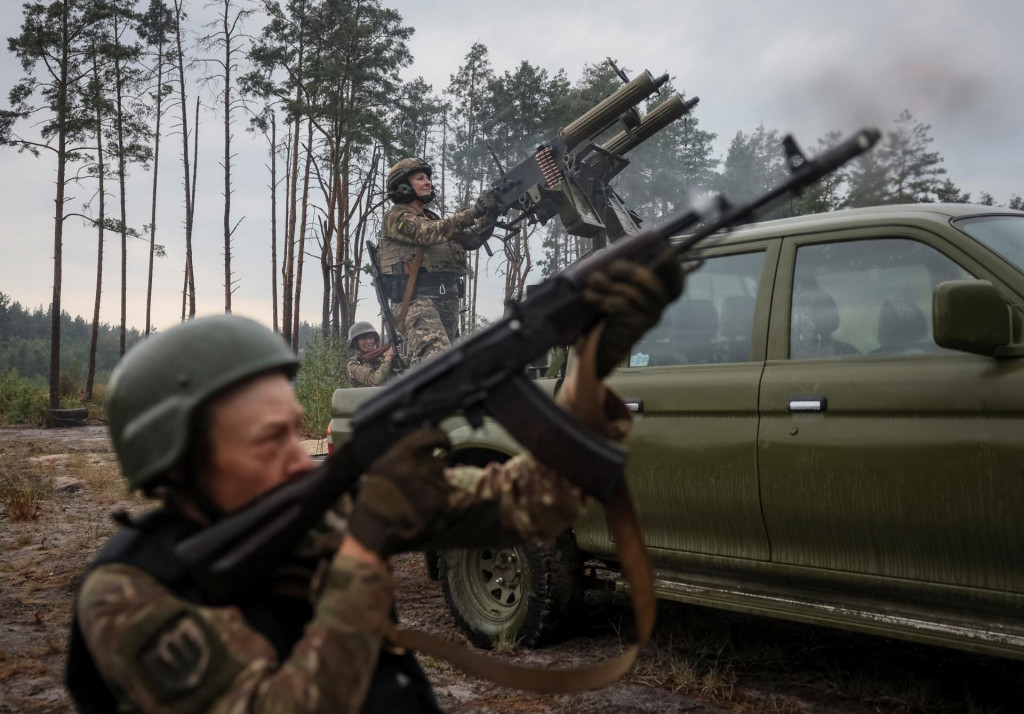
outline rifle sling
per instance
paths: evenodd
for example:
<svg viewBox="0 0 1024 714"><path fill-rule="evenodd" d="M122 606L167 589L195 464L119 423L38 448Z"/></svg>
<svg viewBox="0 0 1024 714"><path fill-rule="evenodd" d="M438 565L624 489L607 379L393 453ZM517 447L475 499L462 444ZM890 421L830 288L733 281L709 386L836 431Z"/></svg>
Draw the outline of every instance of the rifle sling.
<svg viewBox="0 0 1024 714"><path fill-rule="evenodd" d="M423 248L417 248L415 256L407 278L404 292L397 321L398 325L403 326L410 304L415 287L416 280L424 258L424 253Z"/></svg>
<svg viewBox="0 0 1024 714"><path fill-rule="evenodd" d="M564 669L524 667L471 651L456 643L421 632L393 625L385 637L394 645L425 653L445 660L467 673L487 679L500 685L545 693L562 693L604 687L622 677L634 664L641 648L648 640L653 630L656 608L653 585L653 574L647 557L634 508L623 481L611 499L604 504L606 519L615 543L633 606L637 642L618 656L593 665Z"/></svg>

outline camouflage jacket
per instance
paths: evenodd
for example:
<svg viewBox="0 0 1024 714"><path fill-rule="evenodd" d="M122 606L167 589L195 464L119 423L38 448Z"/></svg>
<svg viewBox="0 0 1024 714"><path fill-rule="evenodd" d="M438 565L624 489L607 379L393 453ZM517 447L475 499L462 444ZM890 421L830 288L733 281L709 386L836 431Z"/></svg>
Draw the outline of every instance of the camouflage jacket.
<svg viewBox="0 0 1024 714"><path fill-rule="evenodd" d="M387 569L335 554L345 527L342 517L309 537L300 557L320 556L321 566L316 577L299 582L313 604L312 617L287 657L279 658L272 643L248 624L238 607L206 607L176 596L141 569L117 563L98 566L83 581L76 600L76 616L86 645L102 678L119 701L121 711L241 713L246 712L354 712L360 709L384 647L382 631L393 605L392 582ZM458 466L445 470L451 489L445 523L436 545L467 547L487 542L541 540L559 535L585 508L586 496L566 479L538 464L526 453L501 464L492 463L485 468Z"/></svg>
<svg viewBox="0 0 1024 714"><path fill-rule="evenodd" d="M380 248L381 271L390 275L400 263L412 263L419 248L424 252L421 269L437 272L453 272L462 275L466 273L466 250L478 249L482 244L482 239L474 230L483 227L483 219L474 220L469 210L459 212L448 218L442 219L434 213L409 203L395 204L385 215Z"/></svg>
<svg viewBox="0 0 1024 714"><path fill-rule="evenodd" d="M391 363L381 358L376 364L363 361L358 353L349 358L347 365L347 373L353 387L368 387L379 386L388 380L392 373Z"/></svg>

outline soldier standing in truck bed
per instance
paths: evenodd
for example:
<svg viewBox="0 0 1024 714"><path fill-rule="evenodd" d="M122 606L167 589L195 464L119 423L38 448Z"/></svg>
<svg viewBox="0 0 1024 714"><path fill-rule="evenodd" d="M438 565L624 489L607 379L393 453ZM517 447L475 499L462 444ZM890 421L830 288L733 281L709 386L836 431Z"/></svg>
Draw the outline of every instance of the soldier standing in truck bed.
<svg viewBox="0 0 1024 714"><path fill-rule="evenodd" d="M406 344L408 363L414 364L444 351L458 335L458 314L466 272L466 251L478 249L491 231L498 205L493 193L486 191L478 197L473 207L443 219L425 207L435 196L431 180L432 170L429 164L419 158L405 158L390 168L387 180L387 193L395 205L385 214L380 250L381 268L390 283L390 299Z"/></svg>

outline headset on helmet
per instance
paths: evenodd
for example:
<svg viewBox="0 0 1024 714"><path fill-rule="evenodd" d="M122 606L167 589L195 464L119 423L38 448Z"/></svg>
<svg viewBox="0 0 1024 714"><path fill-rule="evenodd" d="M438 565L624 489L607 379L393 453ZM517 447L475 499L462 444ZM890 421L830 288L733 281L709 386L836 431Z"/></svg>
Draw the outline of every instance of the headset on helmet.
<svg viewBox="0 0 1024 714"><path fill-rule="evenodd" d="M349 349L355 349L357 339L368 334L372 334L379 339L379 334L375 328L371 323L364 321L354 323L348 333Z"/></svg>
<svg viewBox="0 0 1024 714"><path fill-rule="evenodd" d="M219 315L191 321L145 339L130 350L114 371L107 390L106 407L111 438L125 478L132 489L145 488L160 482L167 470L180 463L194 445L190 443L194 421L203 405L212 397L227 388L259 374L279 370L293 377L300 362L280 336L253 320L231 315Z"/></svg>
<svg viewBox="0 0 1024 714"><path fill-rule="evenodd" d="M417 196L408 179L414 172L423 171L432 178L432 168L427 162L419 158L405 158L396 163L389 171L387 179L387 195L394 203L407 203L413 201ZM426 204L435 199L435 192L432 187L430 195L419 199Z"/></svg>

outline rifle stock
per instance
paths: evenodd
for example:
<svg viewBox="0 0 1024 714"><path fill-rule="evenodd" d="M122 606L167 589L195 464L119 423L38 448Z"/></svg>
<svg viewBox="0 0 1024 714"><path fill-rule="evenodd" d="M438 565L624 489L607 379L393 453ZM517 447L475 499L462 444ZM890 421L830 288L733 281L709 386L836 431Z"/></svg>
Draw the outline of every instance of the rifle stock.
<svg viewBox="0 0 1024 714"><path fill-rule="evenodd" d="M367 240L367 250L370 261L373 277L373 283L380 308L383 323L388 343L393 346L395 350L392 364L393 370L400 371L405 368L400 352L402 341L394 316L392 312L389 299L385 292L384 283L385 277L382 272L378 246ZM382 354L388 345L384 344L380 349Z"/></svg>
<svg viewBox="0 0 1024 714"><path fill-rule="evenodd" d="M691 210L660 226L623 239L605 249L593 253L536 287L522 303L509 305L504 318L421 364L362 404L352 420L352 436L348 443L307 479L281 487L178 545L176 552L189 568L202 571L205 581L238 588L256 571L265 572L358 478L361 473L402 436L429 422L434 424L461 411L474 426L480 426L484 413L493 417L542 462L560 471L602 502L619 492L627 454L621 447L582 428L523 374L528 364L553 346L570 344L593 327L601 317L582 297L586 276L620 258L651 266L668 249L682 256L705 238L749 219L758 208L784 193L798 191L876 144L880 132L868 128L811 160L803 155L790 136L785 140L790 176L776 187L747 203L734 206L720 199L718 217L711 221L707 211ZM688 237L674 244L672 237L703 220L705 225Z"/></svg>

